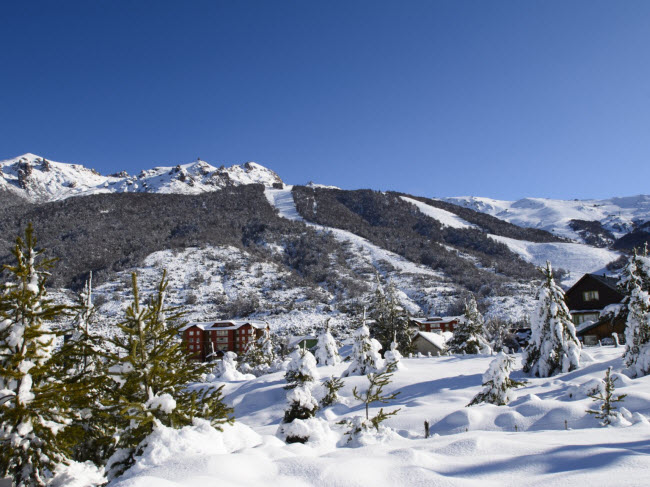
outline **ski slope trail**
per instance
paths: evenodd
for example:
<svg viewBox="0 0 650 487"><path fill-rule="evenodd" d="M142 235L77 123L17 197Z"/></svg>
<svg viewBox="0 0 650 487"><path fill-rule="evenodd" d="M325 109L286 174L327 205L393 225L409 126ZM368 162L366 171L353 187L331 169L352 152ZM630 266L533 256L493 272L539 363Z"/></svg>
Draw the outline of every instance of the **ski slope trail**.
<svg viewBox="0 0 650 487"><path fill-rule="evenodd" d="M342 242L347 242L353 244L366 257L376 266L383 261L390 263L393 267L402 272L412 274L421 274L430 276L441 277L441 274L430 269L415 264L394 253L376 246L365 239L348 231L312 223L304 220L299 214L296 208L292 192L292 186L286 186L285 189L279 189L265 188L265 195L270 204L278 210L279 216L291 220L303 222L310 227L315 228L321 231L331 232L336 239Z"/></svg>
<svg viewBox="0 0 650 487"><path fill-rule="evenodd" d="M552 263L553 267L565 269L571 273L571 277L564 280L563 284L569 285L574 283L585 273L605 273L607 264L620 257L620 253L612 250L594 247L585 244L557 242L547 243L541 243L519 240L492 234L488 234L489 237L505 245L524 260L541 267L548 261ZM478 228L452 213L403 196L403 200L413 204L425 215L437 220L444 225L455 228Z"/></svg>

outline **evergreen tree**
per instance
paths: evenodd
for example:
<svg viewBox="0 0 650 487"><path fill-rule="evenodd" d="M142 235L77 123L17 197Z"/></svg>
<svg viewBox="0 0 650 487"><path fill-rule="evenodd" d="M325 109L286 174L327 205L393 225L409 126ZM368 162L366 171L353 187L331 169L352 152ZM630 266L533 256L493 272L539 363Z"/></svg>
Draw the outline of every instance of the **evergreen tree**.
<svg viewBox="0 0 650 487"><path fill-rule="evenodd" d="M337 377L332 376L324 381L323 385L325 389L325 394L321 400L320 407L326 407L334 404L340 401L340 397L337 392L344 386L343 380Z"/></svg>
<svg viewBox="0 0 650 487"><path fill-rule="evenodd" d="M336 365L340 363L341 359L338 352L338 348L334 339L330 332L329 325L329 320L326 321L323 332L319 335L315 353L315 357L318 364L323 365Z"/></svg>
<svg viewBox="0 0 650 487"><path fill-rule="evenodd" d="M576 335L572 320L564 299L564 291L555 283L550 263L547 262L546 268L542 269L544 280L538 291L536 309L531 319L531 339L523 355L524 371L538 377L548 377L557 373L570 371L579 367L580 351L581 347Z"/></svg>
<svg viewBox="0 0 650 487"><path fill-rule="evenodd" d="M369 307L369 317L375 321L372 325L372 336L379 341L383 350L389 350L391 342L396 341L401 352L407 354L413 352L412 337L409 327L409 319L405 310L401 304L397 295L397 289L392 281L386 286L386 293L377 274L377 284L374 296Z"/></svg>
<svg viewBox="0 0 650 487"><path fill-rule="evenodd" d="M464 315L455 326L452 339L447 343L451 353L457 353L474 354L483 353L487 354L491 353L491 348L485 336L484 321L483 317L478 310L475 298L472 294L469 299L465 301L465 308Z"/></svg>
<svg viewBox="0 0 650 487"><path fill-rule="evenodd" d="M472 399L468 406L484 402L501 406L507 404L512 398L512 388L521 387L524 383L511 379L510 374L514 364L514 360L503 352L499 352L496 357L490 364L488 369L483 376L483 383L484 389Z"/></svg>
<svg viewBox="0 0 650 487"><path fill-rule="evenodd" d="M343 377L354 375L365 375L382 369L384 364L380 354L381 346L377 340L370 338L370 332L368 328L365 324L365 315L362 324L355 332L353 337L354 341L350 364L347 370L343 373Z"/></svg>
<svg viewBox="0 0 650 487"><path fill-rule="evenodd" d="M122 333L110 340L116 351L108 354L110 372L117 385L112 396L108 398L108 404L122 431L117 445L118 449L108 462L107 468L110 479L120 475L134 463L136 457L146 445L146 439L151 432L156 421L168 427L180 428L192 424L193 417L207 418L216 429L226 422L231 422L232 408L227 407L222 400L222 388L205 385L191 388L189 384L200 382L203 375L208 373L211 364L198 364L191 362L178 336L183 323L179 321L182 315L176 308L169 308L165 303L167 280L164 272L156 291L145 307L141 306L136 274L132 273L133 301L126 311L125 320L118 325Z"/></svg>
<svg viewBox="0 0 650 487"><path fill-rule="evenodd" d="M627 316L625 332L626 344L624 359L626 365L635 377L647 375L650 371L650 259L647 255L646 249L640 254L635 250L624 270L619 285L625 295L624 304L627 308Z"/></svg>
<svg viewBox="0 0 650 487"><path fill-rule="evenodd" d="M246 368L241 367L244 372L250 372L258 376L267 373L275 358L275 354L269 332L265 330L263 335L256 340L249 342L244 353L241 357L241 363L246 365Z"/></svg>
<svg viewBox="0 0 650 487"><path fill-rule="evenodd" d="M67 339L56 356L56 364L59 369L58 374L65 385L66 398L70 405L73 418L67 428L60 434L67 438L72 447L72 458L81 462L90 460L97 465L104 463L114 448L114 422L102 400L109 395L114 384L109 376L104 357L103 338L94 333L95 311L92 300L92 273L77 298L77 303L74 309L75 317L72 327L65 332Z"/></svg>
<svg viewBox="0 0 650 487"><path fill-rule="evenodd" d="M596 418L602 420L600 425L606 426L612 423L616 418L618 414L615 410L617 409L614 405L614 403L622 401L627 395L625 394L614 397L615 383L617 378L611 376L612 367L610 366L606 372L605 379L601 383L589 396L595 401L601 401L600 409L594 410L589 409L585 412L595 415Z"/></svg>
<svg viewBox="0 0 650 487"><path fill-rule="evenodd" d="M278 429L278 436L282 438L288 443L304 443L309 440L309 425L305 421L313 418L318 408L318 403L312 394L313 383L319 377L314 356L304 348L297 348L291 355L291 360L285 375L287 382L286 389L290 389L287 395L288 407L285 411L283 419Z"/></svg>
<svg viewBox="0 0 650 487"><path fill-rule="evenodd" d="M25 232L25 239L18 238L12 252L16 264L3 266L3 271L9 275L0 295L0 477L12 477L15 485L21 487L43 486L47 484L57 465L68 461L68 451L62 437L56 434L68 420L69 411L63 392L63 385L53 377L51 360L55 336L47 324L65 312L65 307L56 305L47 297L45 283L54 260L42 259L43 250L35 250L37 243L30 223Z"/></svg>

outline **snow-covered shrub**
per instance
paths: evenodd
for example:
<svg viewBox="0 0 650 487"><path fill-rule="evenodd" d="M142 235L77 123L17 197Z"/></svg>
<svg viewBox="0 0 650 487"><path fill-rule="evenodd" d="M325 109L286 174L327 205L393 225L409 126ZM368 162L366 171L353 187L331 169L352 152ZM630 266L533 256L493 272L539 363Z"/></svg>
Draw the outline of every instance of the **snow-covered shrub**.
<svg viewBox="0 0 650 487"><path fill-rule="evenodd" d="M381 345L377 340L370 338L370 333L368 327L364 323L354 332L353 343L353 348L351 358L351 362L348 368L343 374L344 377L355 375L364 375L383 369L384 362L380 355Z"/></svg>
<svg viewBox="0 0 650 487"><path fill-rule="evenodd" d="M491 348L485 336L484 321L483 317L478 310L477 304L473 294L469 299L465 303L465 308L464 315L454 328L453 337L448 343L448 348L452 353L463 354L476 354L480 353L491 354Z"/></svg>
<svg viewBox="0 0 650 487"><path fill-rule="evenodd" d="M490 364L487 371L483 375L483 390L472 399L468 406L484 402L497 405L506 405L512 398L512 389L523 385L523 382L519 382L511 379L510 376L514 363L514 359L502 352L499 352L496 357Z"/></svg>
<svg viewBox="0 0 650 487"><path fill-rule="evenodd" d="M580 346L570 314L564 299L564 292L554 281L551 265L548 261L543 271L544 281L538 291L537 302L537 307L531 318L531 339L523 354L524 371L538 377L548 377L557 373L572 371L580 366Z"/></svg>
<svg viewBox="0 0 650 487"><path fill-rule="evenodd" d="M324 332L319 335L315 353L315 357L318 364L323 365L337 365L341 360L336 342L330 332L329 325L329 319L324 328Z"/></svg>
<svg viewBox="0 0 650 487"><path fill-rule="evenodd" d="M406 369L404 365L401 361L402 357L401 353L397 349L397 344L394 340L390 346L390 350L386 351L384 355L385 362L387 367L392 365L397 370L401 370Z"/></svg>
<svg viewBox="0 0 650 487"><path fill-rule="evenodd" d="M285 377L287 384L285 388L290 389L307 382L312 383L316 381L319 377L319 373L317 369L316 359L311 352L303 348L297 348L290 354L290 361L286 370Z"/></svg>
<svg viewBox="0 0 650 487"><path fill-rule="evenodd" d="M398 291L391 280L386 287L386 292L384 290L378 274L376 276L376 287L374 295L369 307L369 315L374 321L372 328L372 336L378 340L381 345L381 348L386 350L392 342L397 342L398 346L404 353L408 353L412 351L412 335L409 326L408 314L400 302L398 295Z"/></svg>
<svg viewBox="0 0 650 487"><path fill-rule="evenodd" d="M619 418L620 413L616 411L617 407L613 404L621 401L626 397L626 393L615 397L614 394L616 377L611 377L611 365L606 372L605 377L589 395L595 401L601 401L600 407L596 410L588 409L587 413L595 415L596 418L601 420L601 425L606 426L611 424Z"/></svg>

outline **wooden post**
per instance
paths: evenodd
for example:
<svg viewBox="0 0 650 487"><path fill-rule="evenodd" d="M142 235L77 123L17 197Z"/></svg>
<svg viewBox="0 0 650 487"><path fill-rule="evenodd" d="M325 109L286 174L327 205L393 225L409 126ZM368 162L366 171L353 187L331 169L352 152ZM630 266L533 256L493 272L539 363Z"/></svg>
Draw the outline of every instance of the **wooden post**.
<svg viewBox="0 0 650 487"><path fill-rule="evenodd" d="M429 438L429 423L426 419L424 422L425 438Z"/></svg>
<svg viewBox="0 0 650 487"><path fill-rule="evenodd" d="M568 422L565 418L564 422L565 424L565 430L568 430Z"/></svg>

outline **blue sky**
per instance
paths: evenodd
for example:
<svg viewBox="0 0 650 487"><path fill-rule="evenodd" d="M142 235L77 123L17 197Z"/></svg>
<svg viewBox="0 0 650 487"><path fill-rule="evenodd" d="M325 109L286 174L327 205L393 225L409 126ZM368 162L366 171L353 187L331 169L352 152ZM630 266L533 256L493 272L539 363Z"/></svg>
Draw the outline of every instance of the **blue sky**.
<svg viewBox="0 0 650 487"><path fill-rule="evenodd" d="M198 157L219 166L254 160L278 172L289 183L313 181L348 188L392 189L427 196L479 195L507 199L525 197L584 198L649 193L650 170L650 2L644 1L378 1L132 1L0 2L0 160L30 151L58 161L86 164L105 173L189 162Z"/></svg>

